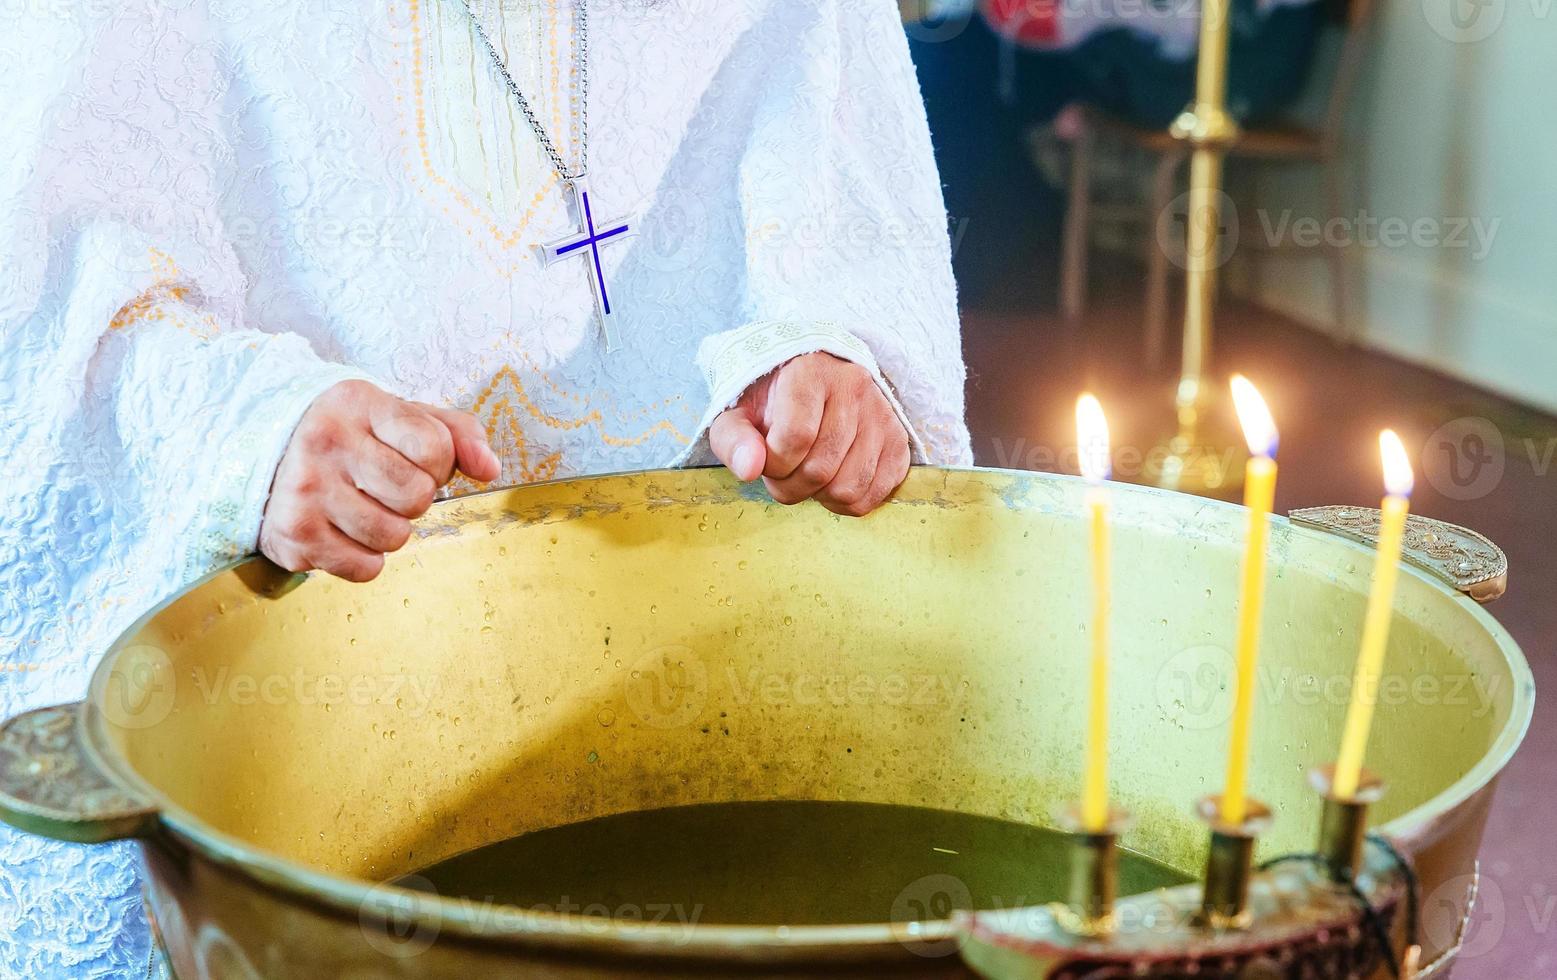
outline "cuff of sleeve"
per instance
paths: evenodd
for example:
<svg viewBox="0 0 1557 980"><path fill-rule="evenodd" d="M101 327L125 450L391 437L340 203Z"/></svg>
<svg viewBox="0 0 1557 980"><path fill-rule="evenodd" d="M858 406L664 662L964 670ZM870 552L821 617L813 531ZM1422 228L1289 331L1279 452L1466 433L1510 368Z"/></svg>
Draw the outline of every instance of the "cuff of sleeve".
<svg viewBox="0 0 1557 980"><path fill-rule="evenodd" d="M927 461L926 449L897 396L866 343L840 325L827 321L765 321L755 322L703 339L696 358L709 389L709 406L699 424L697 438L671 463L676 466L697 465L715 461L709 448L708 431L715 417L735 404L751 384L793 358L821 351L859 365L870 373L908 434L914 463Z"/></svg>
<svg viewBox="0 0 1557 980"><path fill-rule="evenodd" d="M205 553L232 559L257 551L260 524L267 504L275 471L302 416L320 394L344 380L362 380L377 383L370 375L349 367L311 358L311 364L288 360L284 378L262 379L244 389L232 408L239 420L229 432L229 441L213 476L201 534Z"/></svg>

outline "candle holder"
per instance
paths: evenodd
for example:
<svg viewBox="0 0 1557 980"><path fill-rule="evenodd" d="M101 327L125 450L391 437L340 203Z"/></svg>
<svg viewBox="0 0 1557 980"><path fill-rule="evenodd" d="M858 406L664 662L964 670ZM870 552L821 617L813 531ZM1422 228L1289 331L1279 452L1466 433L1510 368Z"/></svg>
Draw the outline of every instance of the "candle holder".
<svg viewBox="0 0 1557 980"><path fill-rule="evenodd" d="M1369 807L1382 798L1387 786L1379 776L1365 769L1361 771L1356 792L1349 797L1338 796L1334 789L1335 765L1325 765L1310 769L1308 776L1310 785L1324 799L1318 849L1332 877L1340 881L1353 881L1362 867Z"/></svg>
<svg viewBox="0 0 1557 980"><path fill-rule="evenodd" d="M1252 798L1247 799L1245 819L1239 824L1228 823L1222 817L1222 796L1212 795L1201 799L1197 805L1197 815L1211 827L1211 837L1200 913L1197 920L1201 926L1215 930L1242 929L1249 925L1248 898L1254 848L1259 835L1268 829L1274 819L1266 804Z"/></svg>
<svg viewBox="0 0 1557 980"><path fill-rule="evenodd" d="M1064 929L1074 935L1086 937L1104 937L1114 932L1115 920L1114 910L1118 883L1118 837L1131 825L1128 811L1112 808L1102 829L1089 829L1082 820L1080 806L1068 805L1057 814L1058 825L1070 838L1070 869L1066 903L1055 909L1056 918Z"/></svg>

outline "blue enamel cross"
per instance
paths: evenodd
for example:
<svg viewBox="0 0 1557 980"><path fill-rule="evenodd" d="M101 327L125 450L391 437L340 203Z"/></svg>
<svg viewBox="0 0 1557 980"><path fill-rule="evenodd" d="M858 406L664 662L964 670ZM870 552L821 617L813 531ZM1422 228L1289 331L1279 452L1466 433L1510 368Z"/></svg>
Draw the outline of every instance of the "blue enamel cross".
<svg viewBox="0 0 1557 980"><path fill-rule="evenodd" d="M598 315L608 352L618 349L618 337L614 324L614 307L607 290L600 253L600 245L624 239L636 231L636 216L629 216L605 221L597 228L593 214L589 188L583 177L566 181L573 194L576 210L583 229L568 238L543 246L542 253L546 265L574 256L585 255L591 259L589 273Z"/></svg>

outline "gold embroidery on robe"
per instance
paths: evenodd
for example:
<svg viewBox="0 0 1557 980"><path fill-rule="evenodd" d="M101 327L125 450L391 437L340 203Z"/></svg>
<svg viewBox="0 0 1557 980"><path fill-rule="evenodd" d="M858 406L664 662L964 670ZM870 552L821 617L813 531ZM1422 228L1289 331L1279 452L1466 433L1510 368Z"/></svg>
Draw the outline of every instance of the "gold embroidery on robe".
<svg viewBox="0 0 1557 980"><path fill-rule="evenodd" d="M561 387L544 372L536 370L538 377L554 392L585 409L578 416L566 417L549 411L530 396L523 379L511 365L504 365L469 407L486 429L491 446L503 465L503 484L538 482L556 477L564 459L562 451L549 451L534 438L536 428L564 433L591 427L602 445L630 448L660 436L684 447L691 439L667 417L662 416L637 431L625 434L610 431L601 408L586 408L587 401ZM456 495L478 491L489 486L459 475L449 484L449 494ZM641 420L655 411L664 412L683 398L674 396L634 414ZM622 413L615 413L622 422L634 421Z"/></svg>
<svg viewBox="0 0 1557 980"><path fill-rule="evenodd" d="M523 263L532 261L530 225L546 203L559 204L557 175L474 35L464 11L457 5L408 0L404 16L392 5L389 22L409 24L403 56L395 61L406 89L395 99L402 109L405 161L412 184L446 217L481 245L500 273L509 276ZM570 58L574 43L573 23L562 16L558 0L542 0L534 5L499 3L486 27L500 55L565 153L574 146L580 118L570 94L578 81L572 68L565 77L560 64ZM544 45L549 66L530 72Z"/></svg>

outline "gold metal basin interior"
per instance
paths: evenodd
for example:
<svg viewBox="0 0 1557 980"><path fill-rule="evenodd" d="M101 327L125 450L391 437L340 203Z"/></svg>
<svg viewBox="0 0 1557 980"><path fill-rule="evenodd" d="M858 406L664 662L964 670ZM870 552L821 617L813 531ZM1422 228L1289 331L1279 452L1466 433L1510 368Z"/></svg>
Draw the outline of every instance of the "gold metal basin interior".
<svg viewBox="0 0 1557 980"><path fill-rule="evenodd" d="M181 974L211 970L194 937L207 919L263 976L268 948L234 918L280 914L233 897L251 887L297 917L334 916L343 963L362 945L355 917L373 884L526 831L637 809L717 801L815 799L913 804L1042 823L1078 793L1087 670L1086 542L1080 481L1037 473L917 468L889 506L863 520L840 519L811 504L783 508L719 470L660 471L536 485L439 503L375 582L358 586L317 574L288 592L279 573L256 561L216 574L149 615L104 658L85 719L92 756L158 812L147 843L154 906ZM1200 498L1120 485L1114 495L1113 796L1136 816L1124 844L1192 873L1204 859L1205 832L1191 805L1221 784L1231 692L1231 649L1244 511ZM1374 819L1418 849L1427 876L1460 874L1474 857L1491 782L1519 742L1532 710L1532 678L1513 641L1474 601L1410 566L1401 578L1387 671L1368 761L1391 786ZM1277 813L1264 854L1312 849L1320 810L1304 772L1336 752L1368 586L1372 551L1362 544L1275 518L1251 786ZM437 902L440 941L486 935L503 956L588 948L592 956L673 954L694 959L876 956L902 936L886 896L878 925L794 929L746 927L575 932L550 913L490 914ZM213 889L207 865L223 867L225 898L199 903L186 896ZM441 975L435 950L416 962L427 975Z"/></svg>

